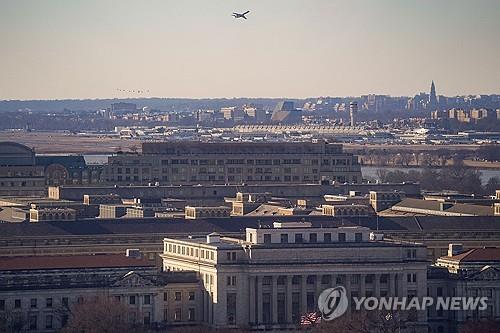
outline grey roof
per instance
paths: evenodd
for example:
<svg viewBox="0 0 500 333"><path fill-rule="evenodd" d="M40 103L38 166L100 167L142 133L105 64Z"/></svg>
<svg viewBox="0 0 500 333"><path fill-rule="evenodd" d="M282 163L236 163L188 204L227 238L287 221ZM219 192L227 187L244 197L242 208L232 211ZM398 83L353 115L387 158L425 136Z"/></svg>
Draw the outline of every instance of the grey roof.
<svg viewBox="0 0 500 333"><path fill-rule="evenodd" d="M259 226L271 225L275 222L300 222L307 221L312 223L314 227L363 226L375 230L397 232L411 232L458 231L462 230L471 231L500 231L500 217L496 216L452 217L433 216L405 217L379 217L373 216L365 217L342 218L327 216L270 216L244 217L217 218L193 220L162 218L126 219L92 219L69 222L59 221L32 223L0 223L0 239L35 237L51 235L66 235L83 236L87 235L152 234L170 235L207 234L215 231L223 234L244 232L247 227L255 228Z"/></svg>
<svg viewBox="0 0 500 333"><path fill-rule="evenodd" d="M46 167L52 164L58 164L62 165L68 169L83 169L87 167L84 157L81 155L62 155L58 156L52 155L36 155L36 165L40 165Z"/></svg>
<svg viewBox="0 0 500 333"><path fill-rule="evenodd" d="M79 289L86 288L112 288L119 285L120 281L123 280L132 273L147 281L154 286L164 286L173 283L195 283L199 282L196 272L161 272L156 269L146 268L136 268L132 271L123 270L107 271L103 273L93 270L87 272L82 271L78 274L72 274L68 271L53 272L41 273L35 276L29 276L25 278L18 278L23 275L19 273L13 274L3 274L0 278L0 291L19 290L61 289L70 289L75 288Z"/></svg>
<svg viewBox="0 0 500 333"><path fill-rule="evenodd" d="M393 206L393 208L401 207L440 212L440 211L445 212L463 214L467 214L481 216L493 215L494 211L492 206L486 206L469 204L457 203L450 203L451 207L441 210L441 205L446 203L441 202L433 200L425 200L410 198L406 198L401 201Z"/></svg>

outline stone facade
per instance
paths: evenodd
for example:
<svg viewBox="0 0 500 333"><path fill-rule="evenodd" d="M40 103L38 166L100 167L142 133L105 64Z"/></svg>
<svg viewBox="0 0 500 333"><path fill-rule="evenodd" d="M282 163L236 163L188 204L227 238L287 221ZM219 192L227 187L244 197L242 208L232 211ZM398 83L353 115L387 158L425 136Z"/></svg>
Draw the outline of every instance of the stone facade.
<svg viewBox="0 0 500 333"><path fill-rule="evenodd" d="M21 327L21 331L38 332L57 332L64 326L70 316L70 310L79 304L97 302L102 298L121 303L126 310L124 314L126 320L142 325L168 326L177 325L193 325L199 323L201 318L200 288L196 275L187 273L160 273L154 265L145 259L129 258L122 255L102 255L100 256L71 256L36 258L27 257L10 259L0 258L0 320L5 318L5 325L15 324ZM44 259L42 265L36 263L38 259Z"/></svg>
<svg viewBox="0 0 500 333"><path fill-rule="evenodd" d="M323 181L332 181L358 183L362 180L361 169L356 156L343 152L342 145L323 142L313 143L219 143L185 142L166 142L162 143L143 143L142 154L123 154L110 157L104 172L105 181L115 184L129 184L140 185L152 183L180 185L213 184L242 184L319 183Z"/></svg>
<svg viewBox="0 0 500 333"><path fill-rule="evenodd" d="M465 309L453 311L444 311L433 308L429 309L429 333L455 333L467 322L472 321L484 320L500 321L500 248L479 248L451 253L452 246L457 244L450 244L450 253L438 259L435 265L429 269L428 284L429 296L438 297L463 297L467 298L486 297L487 308L483 310L475 309Z"/></svg>
<svg viewBox="0 0 500 333"><path fill-rule="evenodd" d="M166 238L164 242L163 266L165 271L198 271L204 286L204 321L214 327L250 327L254 329L290 329L296 327L302 315L316 310L316 303L319 293L327 288L338 285L345 286L349 296L425 296L427 283L426 271L427 267L425 246L414 243L400 243L369 240L370 230L362 227L312 228L309 223L275 223L273 228L246 229L246 239L227 238L213 233L204 238L176 239ZM419 313L412 323L417 326L426 324L426 313Z"/></svg>

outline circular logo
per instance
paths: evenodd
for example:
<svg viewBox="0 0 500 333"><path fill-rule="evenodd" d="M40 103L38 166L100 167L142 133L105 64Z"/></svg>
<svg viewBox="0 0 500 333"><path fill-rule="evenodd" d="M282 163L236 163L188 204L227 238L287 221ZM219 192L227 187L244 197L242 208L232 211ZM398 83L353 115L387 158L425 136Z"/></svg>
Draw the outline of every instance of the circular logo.
<svg viewBox="0 0 500 333"><path fill-rule="evenodd" d="M348 307L348 301L346 289L342 286L335 286L337 287L325 289L320 295L318 299L318 307L321 313L324 320L329 321L339 317L343 315L346 311Z"/></svg>

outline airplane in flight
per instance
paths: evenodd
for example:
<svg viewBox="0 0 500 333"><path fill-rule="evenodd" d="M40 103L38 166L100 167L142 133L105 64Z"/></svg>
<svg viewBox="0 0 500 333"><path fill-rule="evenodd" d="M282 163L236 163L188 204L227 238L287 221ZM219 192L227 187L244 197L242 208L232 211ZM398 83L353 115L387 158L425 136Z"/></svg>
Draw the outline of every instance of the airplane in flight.
<svg viewBox="0 0 500 333"><path fill-rule="evenodd" d="M245 15L249 13L251 11L247 11L243 13L242 14L234 12L232 15L234 18L239 19L237 18L242 18L247 19L247 17Z"/></svg>

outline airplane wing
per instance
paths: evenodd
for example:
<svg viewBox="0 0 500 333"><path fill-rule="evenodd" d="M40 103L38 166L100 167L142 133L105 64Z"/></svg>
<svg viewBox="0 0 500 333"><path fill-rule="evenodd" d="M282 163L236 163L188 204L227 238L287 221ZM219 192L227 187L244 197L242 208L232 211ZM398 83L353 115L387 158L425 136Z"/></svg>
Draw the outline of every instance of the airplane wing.
<svg viewBox="0 0 500 333"><path fill-rule="evenodd" d="M249 11L249 10L245 12L241 15L245 15L249 13L251 11Z"/></svg>

